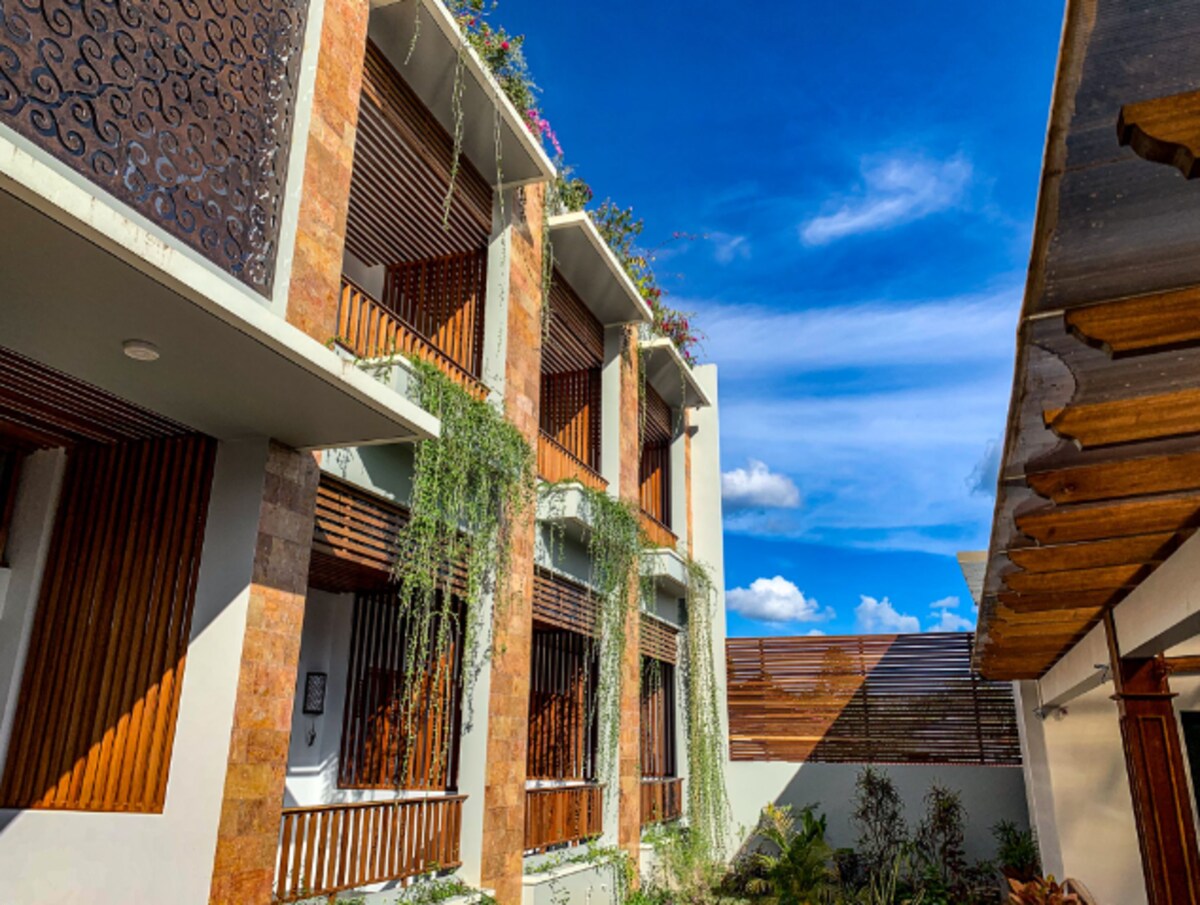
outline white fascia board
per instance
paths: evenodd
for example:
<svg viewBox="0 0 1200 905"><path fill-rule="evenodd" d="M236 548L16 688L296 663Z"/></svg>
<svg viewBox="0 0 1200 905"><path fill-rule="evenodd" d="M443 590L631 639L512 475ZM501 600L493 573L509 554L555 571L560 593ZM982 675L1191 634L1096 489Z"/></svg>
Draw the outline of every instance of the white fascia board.
<svg viewBox="0 0 1200 905"><path fill-rule="evenodd" d="M712 406L710 398L673 342L664 336L640 342L639 349L646 368L646 379L670 406L682 405L687 408Z"/></svg>
<svg viewBox="0 0 1200 905"><path fill-rule="evenodd" d="M495 186L514 186L555 180L557 171L538 138L526 127L524 113L517 110L463 34L454 18L440 0L371 0L372 20L369 33L424 104L451 134L455 132L452 105L455 71L461 58L465 77L462 97L463 119L463 151L480 172ZM496 129L499 123L500 160L496 152Z"/></svg>
<svg viewBox="0 0 1200 905"><path fill-rule="evenodd" d="M548 226L555 264L563 276L604 327L633 323L651 323L651 314L649 308L612 250L602 237L589 214L581 211L549 217Z"/></svg>

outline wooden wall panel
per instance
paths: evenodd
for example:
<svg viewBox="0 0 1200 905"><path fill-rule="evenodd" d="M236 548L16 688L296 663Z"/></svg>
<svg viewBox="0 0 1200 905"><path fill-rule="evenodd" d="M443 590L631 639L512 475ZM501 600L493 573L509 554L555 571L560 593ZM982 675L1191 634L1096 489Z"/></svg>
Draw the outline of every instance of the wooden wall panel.
<svg viewBox="0 0 1200 905"><path fill-rule="evenodd" d="M3 807L160 813L164 802L212 476L215 443L206 437L194 436L105 445L81 444L71 449L40 594L0 797Z"/></svg>
<svg viewBox="0 0 1200 905"><path fill-rule="evenodd" d="M676 664L678 660L678 648L679 630L666 622L643 611L640 618L641 622L639 637L640 653L646 657L651 657L670 664Z"/></svg>
<svg viewBox="0 0 1200 905"><path fill-rule="evenodd" d="M668 443L656 443L644 445L641 452L640 473L640 504L643 512L665 527L671 528L670 457L670 447Z"/></svg>
<svg viewBox="0 0 1200 905"><path fill-rule="evenodd" d="M533 606L534 619L548 626L561 628L592 637L596 635L599 613L598 602L593 594L584 586L541 568L535 568Z"/></svg>
<svg viewBox="0 0 1200 905"><path fill-rule="evenodd" d="M599 367L551 374L543 373L541 379L540 430L595 473L601 469L601 373Z"/></svg>
<svg viewBox="0 0 1200 905"><path fill-rule="evenodd" d="M914 635L823 637L738 638L726 640L731 753L734 760L816 761L840 763L944 763L1017 766L1021 761L1014 700L1010 682L984 680L971 669L974 637L967 633L933 633Z"/></svg>
<svg viewBox="0 0 1200 905"><path fill-rule="evenodd" d="M379 789L450 790L456 789L461 717L461 623L457 617L445 628L452 638L445 663L433 660L432 645L442 626L437 618L425 623L403 612L394 590L356 596L339 763L339 784L342 788ZM416 678L405 680L410 671Z"/></svg>

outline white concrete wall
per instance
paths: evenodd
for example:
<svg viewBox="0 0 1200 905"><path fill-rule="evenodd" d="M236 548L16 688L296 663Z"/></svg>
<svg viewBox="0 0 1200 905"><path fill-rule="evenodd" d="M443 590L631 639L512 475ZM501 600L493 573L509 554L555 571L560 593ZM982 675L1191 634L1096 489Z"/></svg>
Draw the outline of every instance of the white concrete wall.
<svg viewBox="0 0 1200 905"><path fill-rule="evenodd" d="M855 847L859 833L851 820L855 783L862 766L849 764L762 762L734 762L729 766L728 779L733 814L735 847L748 841L765 804L791 805L795 811L811 803L827 817L827 839L834 847ZM935 765L880 765L876 768L891 776L904 803L906 822L914 830L923 812L923 799L934 781L959 792L968 815L965 843L969 859L993 858L995 845L989 829L1003 818L1022 826L1029 826L1021 768Z"/></svg>
<svg viewBox="0 0 1200 905"><path fill-rule="evenodd" d="M204 905L208 900L227 759L265 471L267 441L255 440L219 446L165 805L162 815L73 812L0 810L0 902L27 905L162 903Z"/></svg>
<svg viewBox="0 0 1200 905"><path fill-rule="evenodd" d="M528 874L523 878L523 905L617 905L617 897L614 893L614 879L612 866L585 863L566 865L548 872Z"/></svg>

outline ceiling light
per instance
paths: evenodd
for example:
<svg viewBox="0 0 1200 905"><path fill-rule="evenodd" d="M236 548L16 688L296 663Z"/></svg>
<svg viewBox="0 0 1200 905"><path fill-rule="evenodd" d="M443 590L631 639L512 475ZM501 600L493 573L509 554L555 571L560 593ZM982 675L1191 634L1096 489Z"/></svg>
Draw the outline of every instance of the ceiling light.
<svg viewBox="0 0 1200 905"><path fill-rule="evenodd" d="M123 350L125 355L130 358L137 361L154 361L160 358L160 353L157 347L153 344L147 341L131 339L127 340L123 343Z"/></svg>

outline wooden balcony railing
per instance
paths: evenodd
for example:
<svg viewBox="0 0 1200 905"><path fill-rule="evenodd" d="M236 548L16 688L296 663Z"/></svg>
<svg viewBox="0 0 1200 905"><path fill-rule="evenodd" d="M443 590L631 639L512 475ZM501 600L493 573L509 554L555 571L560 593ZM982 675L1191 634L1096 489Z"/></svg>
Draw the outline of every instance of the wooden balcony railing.
<svg viewBox="0 0 1200 905"><path fill-rule="evenodd" d="M461 865L460 850L462 804L465 795L283 809L275 890L276 902L290 902L317 896L325 896L375 883L400 880L436 869L450 869Z"/></svg>
<svg viewBox="0 0 1200 905"><path fill-rule="evenodd" d="M594 490L604 491L609 483L593 469L544 432L539 432L537 458L538 475L550 484L574 479Z"/></svg>
<svg viewBox="0 0 1200 905"><path fill-rule="evenodd" d="M641 780L641 821L643 826L654 823L665 822L680 819L683 813L682 778L655 778Z"/></svg>
<svg viewBox="0 0 1200 905"><path fill-rule="evenodd" d="M526 816L525 851L543 851L554 845L579 843L599 836L602 831L602 809L603 787L596 784L526 790Z"/></svg>
<svg viewBox="0 0 1200 905"><path fill-rule="evenodd" d="M343 276L338 313L338 333L336 341L361 359L381 358L394 354L417 358L431 363L478 399L487 398L488 390L476 377L347 277Z"/></svg>
<svg viewBox="0 0 1200 905"><path fill-rule="evenodd" d="M649 546L659 548L664 547L675 549L678 543L678 538L671 530L648 513L643 510L640 513L640 520L642 531Z"/></svg>

